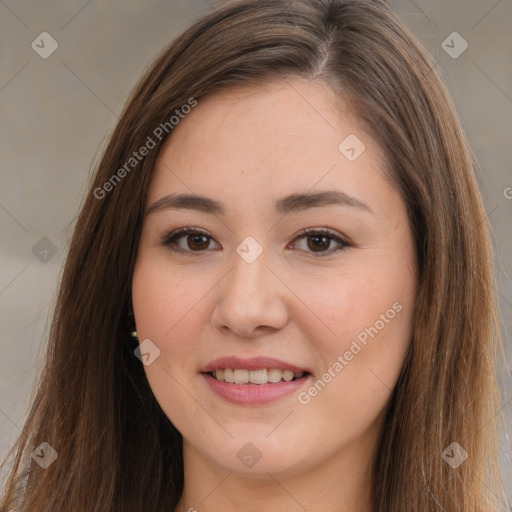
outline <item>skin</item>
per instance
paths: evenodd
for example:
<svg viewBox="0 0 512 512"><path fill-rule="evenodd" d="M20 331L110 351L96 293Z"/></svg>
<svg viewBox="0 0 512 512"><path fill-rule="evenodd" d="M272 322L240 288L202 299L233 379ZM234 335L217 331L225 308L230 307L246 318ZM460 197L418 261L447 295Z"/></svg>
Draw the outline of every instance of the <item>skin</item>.
<svg viewBox="0 0 512 512"><path fill-rule="evenodd" d="M386 406L398 377L411 339L411 323L416 296L417 270L412 235L403 200L384 174L384 158L378 145L361 129L346 105L323 82L293 78L256 87L248 86L215 91L203 99L174 130L162 149L152 177L146 208L169 193L196 193L225 203L225 216L186 209L162 209L145 216L132 285L133 304L139 340L150 339L160 350L160 355L144 368L152 391L167 416L184 436L185 492L175 511L347 511L369 512L373 507L371 468ZM397 302L402 308L367 343L307 404L300 403L295 392L269 405L237 405L224 401L207 386L198 371L207 363L221 356L270 356L308 368L314 377L303 389L307 391L347 351L360 332L372 326ZM284 214L275 212L274 202L287 194L339 190L367 204L372 211L345 205L322 206ZM161 238L180 227L197 227L211 237L199 243L186 234L175 242L186 253L177 253L161 244ZM304 228L327 228L353 244L341 251L336 240L319 241L297 234ZM367 147L352 163L337 147L350 134L355 134ZM235 250L250 235L262 246L263 253L249 265ZM250 468L241 463L236 453L249 441L261 452L261 459Z"/></svg>

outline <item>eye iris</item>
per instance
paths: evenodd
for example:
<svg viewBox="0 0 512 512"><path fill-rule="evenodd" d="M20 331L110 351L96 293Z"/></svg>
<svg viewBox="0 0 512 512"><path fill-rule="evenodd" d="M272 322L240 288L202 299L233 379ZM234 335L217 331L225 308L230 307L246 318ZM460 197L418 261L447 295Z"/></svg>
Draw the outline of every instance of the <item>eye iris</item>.
<svg viewBox="0 0 512 512"><path fill-rule="evenodd" d="M203 245L202 246L200 241L199 243L200 247L195 247L195 249L200 250L206 249L207 248L209 243L208 241L208 237L205 235L196 234L194 235L189 235L188 239L189 243L188 244L191 249L194 249L194 245L198 239L203 241ZM190 240L192 240L192 243L190 243Z"/></svg>
<svg viewBox="0 0 512 512"><path fill-rule="evenodd" d="M330 243L330 239L328 236L324 235L310 235L308 238L308 247L314 251L316 252L321 252L322 249L326 249L328 248ZM312 245L309 243L312 239L316 241L321 240L324 242L322 246L316 245ZM320 251L316 250L320 248Z"/></svg>

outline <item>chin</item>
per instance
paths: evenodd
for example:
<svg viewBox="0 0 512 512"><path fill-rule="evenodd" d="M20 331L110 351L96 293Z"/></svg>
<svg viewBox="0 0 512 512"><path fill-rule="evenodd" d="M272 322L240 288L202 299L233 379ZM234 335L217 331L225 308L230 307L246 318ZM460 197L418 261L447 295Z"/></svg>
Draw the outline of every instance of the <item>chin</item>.
<svg viewBox="0 0 512 512"><path fill-rule="evenodd" d="M268 428L265 433L252 435L247 430L243 437L235 437L225 444L217 443L215 451L208 450L207 454L214 462L228 471L250 475L268 480L270 472L272 475L291 476L304 470L305 461L303 454L312 452L302 443L290 445L290 437L286 438L276 435L274 439L268 439Z"/></svg>

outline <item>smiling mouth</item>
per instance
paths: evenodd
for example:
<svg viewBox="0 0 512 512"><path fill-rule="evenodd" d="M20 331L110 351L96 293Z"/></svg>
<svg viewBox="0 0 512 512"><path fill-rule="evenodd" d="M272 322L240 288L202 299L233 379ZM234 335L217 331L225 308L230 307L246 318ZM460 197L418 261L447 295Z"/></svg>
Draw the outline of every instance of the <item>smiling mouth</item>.
<svg viewBox="0 0 512 512"><path fill-rule="evenodd" d="M273 368L267 369L248 370L244 369L227 369L219 369L206 373L218 381L229 383L238 384L253 384L260 385L294 381L309 375L308 371L295 373L290 370L282 370Z"/></svg>

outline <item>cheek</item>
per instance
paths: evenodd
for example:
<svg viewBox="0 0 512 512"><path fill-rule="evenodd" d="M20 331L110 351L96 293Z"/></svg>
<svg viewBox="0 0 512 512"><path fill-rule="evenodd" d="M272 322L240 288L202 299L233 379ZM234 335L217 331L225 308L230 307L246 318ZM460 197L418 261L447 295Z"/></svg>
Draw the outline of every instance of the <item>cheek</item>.
<svg viewBox="0 0 512 512"><path fill-rule="evenodd" d="M201 305L201 298L204 297L213 284L209 285L207 280L188 279L181 273L175 269L171 271L160 258L143 255L137 262L134 272L132 288L133 304L138 329L143 336L153 338L166 345L170 339L183 339L176 332L193 328L195 324L191 320L195 319Z"/></svg>
<svg viewBox="0 0 512 512"><path fill-rule="evenodd" d="M314 283L301 287L308 304L316 319L315 327L322 326L322 337L310 330L310 339L316 339L321 346L320 353L332 356L350 349L353 341L358 341L361 347L370 348L370 340L387 340L373 346L383 349L392 345L400 344L400 340L408 339L413 306L412 302L413 296L409 281L395 277L373 266L373 268L350 269L338 277L320 286ZM369 349L361 352L371 352Z"/></svg>
<svg viewBox="0 0 512 512"><path fill-rule="evenodd" d="M322 320L316 322L327 335L320 336L310 328L309 338L315 341L315 350L320 354L323 365L316 376L318 385L308 393L312 402L327 412L331 422L335 419L363 424L377 414L387 401L400 373L410 341L412 332L411 326L414 307L414 277L409 275L403 264L396 264L396 273L389 264L382 268L375 264L352 269L325 287L310 288L308 296L314 310ZM333 403L339 404L334 408L328 405Z"/></svg>
<svg viewBox="0 0 512 512"><path fill-rule="evenodd" d="M135 268L132 287L133 305L140 341L150 339L160 350L159 356L150 364L144 366L145 373L155 396L168 415L172 411L179 411L190 406L185 390L190 388L189 379L196 374L201 326L208 321L205 310L205 297L213 284L206 279L200 280L196 279L191 282L178 272L172 272L156 258L143 257L137 263Z"/></svg>
<svg viewBox="0 0 512 512"><path fill-rule="evenodd" d="M193 340L200 340L199 329L206 319L202 318L205 302L200 300L212 286L203 280L190 285L179 272L170 272L155 258L151 259L143 255L137 262L134 272L132 287L133 304L140 341L149 338L158 348L161 354L150 364L144 366L146 377L156 399L167 416L180 431L190 429L190 420L201 413L193 388L189 380L196 371L198 344Z"/></svg>

